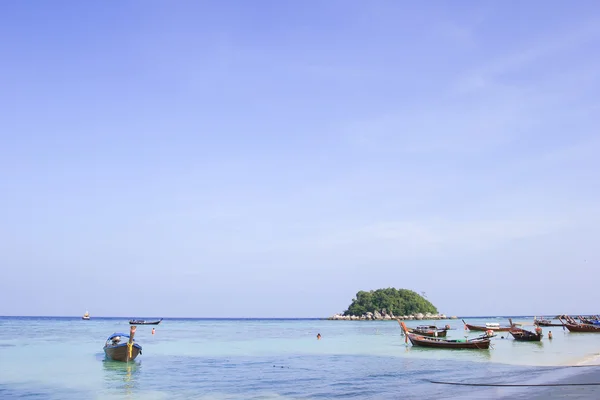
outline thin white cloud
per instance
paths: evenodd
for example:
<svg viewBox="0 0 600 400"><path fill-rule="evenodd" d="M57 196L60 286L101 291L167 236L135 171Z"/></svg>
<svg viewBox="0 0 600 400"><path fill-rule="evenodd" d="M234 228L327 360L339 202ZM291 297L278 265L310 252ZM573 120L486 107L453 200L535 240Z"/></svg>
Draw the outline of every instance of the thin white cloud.
<svg viewBox="0 0 600 400"><path fill-rule="evenodd" d="M600 24L584 24L572 32L530 45L530 47L499 58L487 64L468 68L468 72L446 87L442 86L436 96L431 96L428 102L416 102L402 108L397 107L382 111L379 115L360 117L345 123L341 131L348 144L369 152L423 153L472 154L489 151L511 144L524 136L542 136L559 121L566 121L583 112L593 110L598 104L588 104L599 83L597 71L600 59L584 65L573 61L557 71L551 69L543 75L508 83L497 79L500 75L527 70L533 64L561 56L561 52L577 45L600 39Z"/></svg>
<svg viewBox="0 0 600 400"><path fill-rule="evenodd" d="M533 43L517 44L521 49L509 54L501 56L486 64L474 67L467 72L457 81L453 87L458 93L465 93L474 90L486 89L493 85L496 78L501 75L526 69L529 65L539 62L580 45L584 45L600 38L600 20L593 19L580 24L570 32L561 31L550 37L546 37Z"/></svg>
<svg viewBox="0 0 600 400"><path fill-rule="evenodd" d="M471 250L491 249L512 240L526 239L557 232L570 227L578 222L562 217L553 219L528 217L520 219L480 219L471 221L443 219L384 222L375 223L350 230L325 235L304 243L303 248L315 251L349 251L355 254L360 253L361 249L378 250L386 250L388 256L402 258L408 251L412 254L421 253L424 257L428 251L446 251L454 249Z"/></svg>

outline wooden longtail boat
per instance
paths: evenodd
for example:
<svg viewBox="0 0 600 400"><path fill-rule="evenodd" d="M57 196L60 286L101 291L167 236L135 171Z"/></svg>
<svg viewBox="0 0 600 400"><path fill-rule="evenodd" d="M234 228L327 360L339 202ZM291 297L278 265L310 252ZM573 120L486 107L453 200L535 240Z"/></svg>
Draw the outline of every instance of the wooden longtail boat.
<svg viewBox="0 0 600 400"><path fill-rule="evenodd" d="M553 326L563 326L563 324L561 323L555 323L548 319L538 319L534 317L534 324L540 326L552 327Z"/></svg>
<svg viewBox="0 0 600 400"><path fill-rule="evenodd" d="M424 336L435 337L446 337L447 333L451 326L447 325L443 328L439 328L436 326L432 325L430 326L418 326L415 328L407 328L409 333L413 333ZM398 320L399 325L402 326L400 320Z"/></svg>
<svg viewBox="0 0 600 400"><path fill-rule="evenodd" d="M450 340L424 336L412 333L409 332L404 322L400 322L408 342L409 339L413 346L448 349L489 349L490 343L494 333L490 333L473 339L466 339Z"/></svg>
<svg viewBox="0 0 600 400"><path fill-rule="evenodd" d="M583 324L577 323L573 320L570 322L565 321L563 326L567 328L570 332L583 332L596 333L600 333L600 326L596 325ZM562 323L562 318L561 321Z"/></svg>
<svg viewBox="0 0 600 400"><path fill-rule="evenodd" d="M488 323L487 322L485 326L480 326L468 324L463 319L462 321L465 326L468 330L475 331L486 331L490 330L499 332L506 331L510 331L511 327L509 326L501 326L497 323Z"/></svg>
<svg viewBox="0 0 600 400"><path fill-rule="evenodd" d="M142 347L138 344L134 342L134 338L136 327L132 325L129 336L123 333L114 333L110 336L108 338L103 349L106 357L112 360L126 362L134 360L138 355L142 354ZM122 337L128 338L128 342L121 342Z"/></svg>
<svg viewBox="0 0 600 400"><path fill-rule="evenodd" d="M155 321L137 320L130 320L129 323L131 325L158 325L164 319L162 318L159 320Z"/></svg>
<svg viewBox="0 0 600 400"><path fill-rule="evenodd" d="M513 324L511 319L509 317L509 321L511 325L511 329L509 332L515 340L520 341L540 341L543 336L542 332L542 328L538 326L535 328L535 332L533 332L520 328Z"/></svg>

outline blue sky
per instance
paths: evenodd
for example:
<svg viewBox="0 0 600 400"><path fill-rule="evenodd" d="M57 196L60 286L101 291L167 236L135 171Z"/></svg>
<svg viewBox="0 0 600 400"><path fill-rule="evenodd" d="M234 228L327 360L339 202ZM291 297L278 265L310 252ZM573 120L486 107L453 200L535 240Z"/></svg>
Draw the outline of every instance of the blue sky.
<svg viewBox="0 0 600 400"><path fill-rule="evenodd" d="M600 293L597 289L600 172L600 7L597 2L517 1L411 3L394 1L331 1L221 1L3 2L0 6L0 227L0 315L81 315L87 308L92 315L192 317L320 317L343 311L357 291L393 286L423 292L441 311L452 315L599 313Z"/></svg>

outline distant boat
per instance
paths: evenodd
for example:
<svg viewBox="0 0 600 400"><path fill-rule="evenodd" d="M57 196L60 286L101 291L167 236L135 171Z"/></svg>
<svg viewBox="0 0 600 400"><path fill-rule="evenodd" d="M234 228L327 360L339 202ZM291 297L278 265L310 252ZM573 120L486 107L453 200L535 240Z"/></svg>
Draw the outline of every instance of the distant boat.
<svg viewBox="0 0 600 400"><path fill-rule="evenodd" d="M82 317L83 320L90 320L90 316L88 311L86 310L85 314Z"/></svg>
<svg viewBox="0 0 600 400"><path fill-rule="evenodd" d="M598 318L598 316L595 316L587 318L580 316L579 315L579 320L584 324L596 325L600 325L600 321Z"/></svg>
<svg viewBox="0 0 600 400"><path fill-rule="evenodd" d="M563 326L563 323L556 323L549 319L543 319L545 318L539 319L536 318L538 317L534 317L534 324L540 326L544 326L548 327L553 326Z"/></svg>
<svg viewBox="0 0 600 400"><path fill-rule="evenodd" d="M126 362L134 360L137 356L142 354L142 347L138 344L134 342L134 338L136 327L131 326L129 335L122 333L114 333L108 337L103 348L106 357L112 360ZM129 338L126 342L122 341L122 338Z"/></svg>
<svg viewBox="0 0 600 400"><path fill-rule="evenodd" d="M154 321L138 320L130 320L129 323L131 325L158 325L164 319L162 318L159 320Z"/></svg>
<svg viewBox="0 0 600 400"><path fill-rule="evenodd" d="M472 331L485 331L489 330L501 332L499 331L509 331L511 330L511 326L501 326L497 323L486 323L485 326L480 326L467 324L463 319L462 321L467 329L471 330Z"/></svg>

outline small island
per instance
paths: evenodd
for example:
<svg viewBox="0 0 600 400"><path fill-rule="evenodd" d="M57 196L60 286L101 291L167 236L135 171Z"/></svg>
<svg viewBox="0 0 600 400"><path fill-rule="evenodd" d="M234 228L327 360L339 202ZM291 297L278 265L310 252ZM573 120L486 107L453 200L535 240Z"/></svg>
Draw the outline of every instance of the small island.
<svg viewBox="0 0 600 400"><path fill-rule="evenodd" d="M443 314L439 314L437 308L429 301L424 297L411 290L405 289L386 288L369 291L359 291L348 308L341 314L337 314L327 319L334 320L394 320L405 319L409 320L414 319L420 320L425 319L446 319L447 317Z"/></svg>

